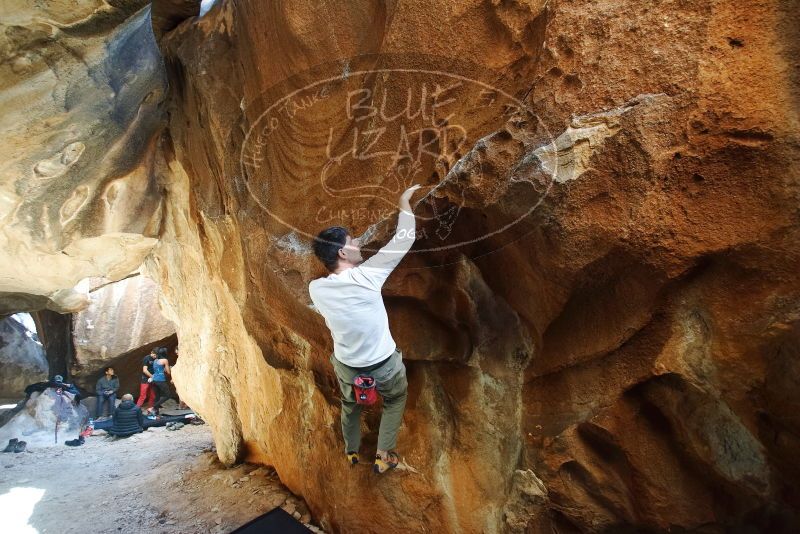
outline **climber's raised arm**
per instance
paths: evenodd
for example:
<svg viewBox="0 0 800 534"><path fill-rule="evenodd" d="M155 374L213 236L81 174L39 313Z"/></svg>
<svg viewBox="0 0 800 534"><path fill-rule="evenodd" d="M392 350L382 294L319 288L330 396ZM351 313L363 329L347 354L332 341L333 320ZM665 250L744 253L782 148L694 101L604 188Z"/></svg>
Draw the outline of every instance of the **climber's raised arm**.
<svg viewBox="0 0 800 534"><path fill-rule="evenodd" d="M380 289L392 271L400 262L413 245L416 237L416 221L410 203L411 196L421 186L415 185L406 190L401 196L398 205L400 210L396 230L391 240L374 255L356 267L352 274L355 280L360 281L376 290Z"/></svg>

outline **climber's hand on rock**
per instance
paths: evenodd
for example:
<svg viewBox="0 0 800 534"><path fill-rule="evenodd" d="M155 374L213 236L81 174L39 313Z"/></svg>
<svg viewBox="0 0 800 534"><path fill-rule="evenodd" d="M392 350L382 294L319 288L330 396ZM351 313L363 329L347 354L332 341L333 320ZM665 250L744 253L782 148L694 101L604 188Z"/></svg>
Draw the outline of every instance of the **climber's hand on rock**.
<svg viewBox="0 0 800 534"><path fill-rule="evenodd" d="M415 191L421 188L421 185L415 184L410 187L404 191L400 198L399 203L400 209L411 212L410 200L412 196Z"/></svg>

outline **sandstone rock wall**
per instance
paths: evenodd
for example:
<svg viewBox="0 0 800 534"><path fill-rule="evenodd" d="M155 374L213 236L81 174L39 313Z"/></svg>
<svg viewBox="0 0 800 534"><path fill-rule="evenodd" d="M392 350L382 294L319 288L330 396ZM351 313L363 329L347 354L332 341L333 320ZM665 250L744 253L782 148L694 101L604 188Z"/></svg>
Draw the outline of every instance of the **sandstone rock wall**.
<svg viewBox="0 0 800 534"><path fill-rule="evenodd" d="M797 32L788 3L478 2L330 4L222 2L201 19L189 18L160 39L172 90L161 172L167 198L163 234L146 268L160 282L187 353L175 369L177 389L212 423L221 459L229 464L246 457L275 465L284 483L305 498L323 525L335 531L535 532L552 530L593 532L628 528L720 531L742 525L779 531L797 526L796 474L788 459L797 437L790 413L797 400L792 384L798 315L798 199ZM392 226L391 205L404 179L425 184L426 201L417 208L427 232L414 248L435 249L408 257L384 288L392 329L407 358L410 393L400 446L410 470L377 480L342 462L336 387L327 360L332 346L323 322L308 306L306 283L320 274L305 234L338 222L378 244ZM505 116L459 94L466 109L456 110L471 143L438 159L381 174L378 162L335 160L329 181L318 181L320 162L331 142L345 157L369 146L392 149L390 142L360 138L349 153L352 131L367 116L348 115L321 92L284 110L283 129L273 130L260 114L283 93L301 91L333 65L330 88L353 83L386 95L390 105L403 104L405 80L384 71L397 61L413 71L454 71L501 88L528 111ZM364 184L387 190L361 199L337 194ZM374 445L378 417L371 413L365 420L365 453ZM513 224L509 231L474 241L475 234ZM263 136L241 162L254 126ZM319 221L320 205L338 216ZM382 74L359 77L366 68Z"/></svg>
<svg viewBox="0 0 800 534"><path fill-rule="evenodd" d="M414 532L795 531L798 527L797 345L800 340L798 73L799 34L793 2L464 1L338 3L219 1L200 19L197 1L158 0L152 7L153 34L140 1L64 8L13 3L14 18L4 18L3 131L7 133L0 196L2 308L77 310L89 302L73 287L86 276L124 277L148 255L143 269L163 290L166 317L175 324L183 352L174 372L178 392L211 425L220 459L229 464L246 458L274 465L285 485L305 499L319 523L333 532ZM327 225L345 224L374 251L393 228L395 199L410 182L424 185L417 207L420 240L383 288L393 333L406 358L410 393L399 446L407 469L379 478L343 462L337 387L328 362L332 344L322 319L309 305L307 283L323 273L310 250L309 236ZM377 439L377 412L365 415L363 452L368 458ZM40 103L29 114L19 101Z"/></svg>
<svg viewBox="0 0 800 534"><path fill-rule="evenodd" d="M159 194L152 178L154 136L164 122L160 106L166 87L164 73L151 28L149 12L144 1L55 3L40 4L16 0L4 3L0 36L0 131L3 135L0 157L0 312L31 311L46 307L63 313L80 310L88 304L88 297L73 288L85 277L98 276L120 279L137 268L153 246L158 229Z"/></svg>

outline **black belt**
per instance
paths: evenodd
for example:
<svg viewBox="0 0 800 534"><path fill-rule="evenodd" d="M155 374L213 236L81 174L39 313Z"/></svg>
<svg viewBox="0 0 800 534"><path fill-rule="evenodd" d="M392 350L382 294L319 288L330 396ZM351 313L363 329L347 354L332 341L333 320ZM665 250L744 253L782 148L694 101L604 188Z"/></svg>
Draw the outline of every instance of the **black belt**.
<svg viewBox="0 0 800 534"><path fill-rule="evenodd" d="M373 371L379 368L390 360L397 349L394 349L388 357L381 361L375 364L369 366L363 367L353 367L347 366L359 372L368 372Z"/></svg>

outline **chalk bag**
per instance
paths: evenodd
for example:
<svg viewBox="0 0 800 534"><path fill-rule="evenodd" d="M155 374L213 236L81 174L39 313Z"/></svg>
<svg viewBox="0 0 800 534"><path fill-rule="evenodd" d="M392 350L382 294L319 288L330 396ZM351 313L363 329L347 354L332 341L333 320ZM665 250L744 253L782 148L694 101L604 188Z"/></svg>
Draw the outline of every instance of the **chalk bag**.
<svg viewBox="0 0 800 534"><path fill-rule="evenodd" d="M357 404L370 405L375 403L378 397L375 379L369 376L363 375L357 375L354 380L354 385L355 395Z"/></svg>

